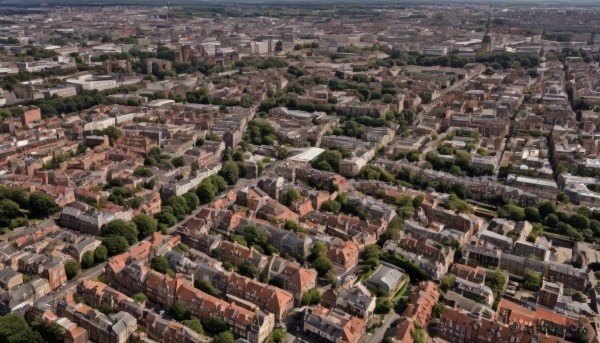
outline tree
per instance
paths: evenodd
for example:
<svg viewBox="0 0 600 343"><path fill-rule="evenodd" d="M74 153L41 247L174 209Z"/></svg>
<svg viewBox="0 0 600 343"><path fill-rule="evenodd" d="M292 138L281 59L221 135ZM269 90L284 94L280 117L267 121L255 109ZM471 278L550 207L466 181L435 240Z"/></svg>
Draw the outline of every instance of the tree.
<svg viewBox="0 0 600 343"><path fill-rule="evenodd" d="M156 271L161 273L166 274L169 269L169 262L167 258L163 256L156 256L152 258L151 263L151 268Z"/></svg>
<svg viewBox="0 0 600 343"><path fill-rule="evenodd" d="M545 219L549 214L555 214L556 212L556 204L552 201L541 201L543 202L539 202L537 206L539 211L540 216Z"/></svg>
<svg viewBox="0 0 600 343"><path fill-rule="evenodd" d="M528 221L535 222L539 222L541 221L541 217L537 208L532 206L529 206L524 209L525 216Z"/></svg>
<svg viewBox="0 0 600 343"><path fill-rule="evenodd" d="M178 300L174 302L173 306L171 308L170 312L174 319L178 321L180 321L187 320L191 318L191 315L190 311L186 308L184 303Z"/></svg>
<svg viewBox="0 0 600 343"><path fill-rule="evenodd" d="M311 249L312 258L314 259L320 256L322 256L328 251L328 247L326 243L322 241L316 241L313 245Z"/></svg>
<svg viewBox="0 0 600 343"><path fill-rule="evenodd" d="M577 208L576 213L581 215L589 219L592 215L592 212L590 208L583 206L581 206Z"/></svg>
<svg viewBox="0 0 600 343"><path fill-rule="evenodd" d="M541 276L537 273L527 268L524 270L523 277L523 287L528 290L535 291L539 291L539 290L541 286L542 280Z"/></svg>
<svg viewBox="0 0 600 343"><path fill-rule="evenodd" d="M452 274L446 274L440 281L440 289L445 292L446 292L451 289L453 285L455 280L455 276Z"/></svg>
<svg viewBox="0 0 600 343"><path fill-rule="evenodd" d="M15 202L19 205L20 208L28 208L29 206L29 200L30 194L27 190L23 189L15 189L17 190L8 191L7 189L7 195L9 199Z"/></svg>
<svg viewBox="0 0 600 343"><path fill-rule="evenodd" d="M332 172L334 171L333 167L326 161L322 160L320 161L318 161L313 164L312 165L313 168L324 171L328 172Z"/></svg>
<svg viewBox="0 0 600 343"><path fill-rule="evenodd" d="M419 327L415 327L412 332L411 334L413 339L413 343L426 343L426 335L425 331L421 328Z"/></svg>
<svg viewBox="0 0 600 343"><path fill-rule="evenodd" d="M208 318L209 319L204 320L203 325L204 329L209 332L215 335L224 332L228 330L229 328L228 324L222 319L221 318L214 315L213 315Z"/></svg>
<svg viewBox="0 0 600 343"><path fill-rule="evenodd" d="M410 162L419 162L421 157L421 155L419 151L410 150L406 155L406 159Z"/></svg>
<svg viewBox="0 0 600 343"><path fill-rule="evenodd" d="M456 183L451 186L451 188L450 192L453 193L461 199L464 200L469 196L469 192L465 185L461 183Z"/></svg>
<svg viewBox="0 0 600 343"><path fill-rule="evenodd" d="M321 295L320 291L316 288L312 288L302 295L301 301L301 305L303 306L312 305L316 305L320 303L321 299Z"/></svg>
<svg viewBox="0 0 600 343"><path fill-rule="evenodd" d="M218 175L213 175L208 178L208 179L216 188L217 189L217 193L223 192L223 191L227 190L227 184L224 178Z"/></svg>
<svg viewBox="0 0 600 343"><path fill-rule="evenodd" d="M288 154L288 150L286 147L282 146L278 148L277 153L277 158L281 160L285 159L286 158Z"/></svg>
<svg viewBox="0 0 600 343"><path fill-rule="evenodd" d="M103 239L102 245L106 246L108 256L114 256L122 253L126 251L129 247L128 240L121 236L110 236Z"/></svg>
<svg viewBox="0 0 600 343"><path fill-rule="evenodd" d="M136 293L132 295L132 299L137 303L145 303L147 300L147 296L143 293Z"/></svg>
<svg viewBox="0 0 600 343"><path fill-rule="evenodd" d="M187 202L183 196L174 196L170 198L166 201L166 205L170 206L173 211L173 213L178 220L182 220L190 213L190 209L188 207Z"/></svg>
<svg viewBox="0 0 600 343"><path fill-rule="evenodd" d="M9 225L9 229L12 229L10 230L20 227L24 227L28 225L29 224L29 220L25 217L20 217L12 219L11 218Z"/></svg>
<svg viewBox="0 0 600 343"><path fill-rule="evenodd" d="M300 193L299 195L298 191L293 188L291 188L285 192L281 197L281 202L286 206L290 206L297 200L301 198Z"/></svg>
<svg viewBox="0 0 600 343"><path fill-rule="evenodd" d="M333 268L333 264L329 258L328 258L324 255L322 255L313 260L311 264L313 268L317 270L319 276L324 276Z"/></svg>
<svg viewBox="0 0 600 343"><path fill-rule="evenodd" d="M122 132L120 130L113 126L110 126L103 130L103 134L109 137L109 139L111 143L122 136Z"/></svg>
<svg viewBox="0 0 600 343"><path fill-rule="evenodd" d="M143 187L146 189L152 190L154 188L156 180L153 178L151 179L145 183L144 183Z"/></svg>
<svg viewBox="0 0 600 343"><path fill-rule="evenodd" d="M525 218L525 213L524 209L518 206L512 204L508 204L501 207L498 211L498 215L499 217L508 218L515 221L523 221Z"/></svg>
<svg viewBox="0 0 600 343"><path fill-rule="evenodd" d="M195 175L197 175L197 172L200 168L198 161L194 160L195 161L192 161L191 165L190 165L192 173Z"/></svg>
<svg viewBox="0 0 600 343"><path fill-rule="evenodd" d="M314 168L329 171L339 171L339 164L342 159L342 155L339 151L333 150L326 150L318 156L313 160L312 160L311 164Z"/></svg>
<svg viewBox="0 0 600 343"><path fill-rule="evenodd" d="M240 274L250 278L255 278L258 273L259 272L257 267L252 263L248 261L244 261L238 268L238 271Z"/></svg>
<svg viewBox="0 0 600 343"><path fill-rule="evenodd" d="M64 264L65 272L68 280L70 280L77 276L79 274L80 268L78 263L72 260L67 260Z"/></svg>
<svg viewBox="0 0 600 343"><path fill-rule="evenodd" d="M275 329L269 336L267 339L267 343L283 343L287 335L287 331L284 329Z"/></svg>
<svg viewBox="0 0 600 343"><path fill-rule="evenodd" d="M237 181L239 178L239 169L236 163L232 161L228 161L223 164L223 166L221 170L220 170L218 175L223 177L226 182L230 185L234 185Z"/></svg>
<svg viewBox="0 0 600 343"><path fill-rule="evenodd" d="M45 218L59 211L60 207L56 203L54 199L50 195L37 191L30 194L28 202L29 204L29 209L31 216L38 218Z"/></svg>
<svg viewBox="0 0 600 343"><path fill-rule="evenodd" d="M210 202L214 199L218 192L217 188L210 180L206 179L204 179L200 184L197 189L196 192L199 199L200 199L201 203L205 204Z"/></svg>
<svg viewBox="0 0 600 343"><path fill-rule="evenodd" d="M585 298L583 294L580 292L574 292L571 297L574 301L582 303L585 302Z"/></svg>
<svg viewBox="0 0 600 343"><path fill-rule="evenodd" d="M197 317L192 317L191 319L185 320L182 321L182 324L186 326L192 330L193 331L201 335L204 335L204 331L200 321Z"/></svg>
<svg viewBox="0 0 600 343"><path fill-rule="evenodd" d="M135 223L130 222L128 223L120 219L118 219L110 222L102 227L100 233L102 237L117 236L122 236L128 241L129 245L135 244L137 241L138 231Z"/></svg>
<svg viewBox="0 0 600 343"><path fill-rule="evenodd" d="M599 221L595 219L590 219L590 228L593 232L595 237L596 236L600 236L600 221Z"/></svg>
<svg viewBox="0 0 600 343"><path fill-rule="evenodd" d="M248 135L250 143L258 145L273 145L276 139L276 130L272 127L268 121L264 120L255 119L250 122L248 126Z"/></svg>
<svg viewBox="0 0 600 343"><path fill-rule="evenodd" d="M590 341L589 336L582 330L577 330L577 331L572 337L572 341L575 343L589 343Z"/></svg>
<svg viewBox="0 0 600 343"><path fill-rule="evenodd" d="M381 257L383 253L381 249L378 245L374 244L373 244L366 246L362 253L362 259L366 261L373 260L379 260Z"/></svg>
<svg viewBox="0 0 600 343"><path fill-rule="evenodd" d="M446 308L444 304L440 302L436 302L433 307L432 310L433 315L437 318L443 313L446 311Z"/></svg>
<svg viewBox="0 0 600 343"><path fill-rule="evenodd" d="M154 217L158 222L159 224L164 225L167 227L173 226L173 225L177 224L178 220L173 213L173 209L169 206L164 206L161 211L162 212L157 213Z"/></svg>
<svg viewBox="0 0 600 343"><path fill-rule="evenodd" d="M138 166L134 171L134 175L142 177L149 177L153 175L152 171L147 168L146 168L142 166Z"/></svg>
<svg viewBox="0 0 600 343"><path fill-rule="evenodd" d="M555 227L558 225L559 221L558 217L556 214L552 213L545 217L546 225L550 226L551 227Z"/></svg>
<svg viewBox="0 0 600 343"><path fill-rule="evenodd" d="M571 216L569 221L572 226L580 230L588 229L590 226L590 222L588 218L580 214L576 214Z"/></svg>
<svg viewBox="0 0 600 343"><path fill-rule="evenodd" d="M302 227L298 222L292 220L286 219L284 223L284 224L283 228L286 230L299 233L305 233L308 231Z"/></svg>
<svg viewBox="0 0 600 343"><path fill-rule="evenodd" d="M211 341L211 343L234 343L235 341L234 337L231 331L224 331L215 336Z"/></svg>
<svg viewBox="0 0 600 343"><path fill-rule="evenodd" d="M61 326L55 322L48 323L40 319L35 319L31 324L31 328L36 332L40 334L46 342L51 343L60 343L64 342L65 329Z"/></svg>
<svg viewBox="0 0 600 343"><path fill-rule="evenodd" d="M184 198L190 211L190 212L197 208L200 204L200 202L199 198L196 194L192 192L188 192L188 193L183 194L183 198Z"/></svg>
<svg viewBox="0 0 600 343"><path fill-rule="evenodd" d="M210 295L214 296L218 296L220 293L212 284L207 281L203 280L196 280L194 284L195 288L196 288Z"/></svg>
<svg viewBox="0 0 600 343"><path fill-rule="evenodd" d="M412 207L412 200L410 196L406 195L399 195L395 200L395 205L399 207L410 206Z"/></svg>
<svg viewBox="0 0 600 343"><path fill-rule="evenodd" d="M419 208L421 205L424 199L424 195L422 194L416 195L413 199L412 203L414 208Z"/></svg>
<svg viewBox="0 0 600 343"><path fill-rule="evenodd" d="M181 167L185 165L185 160L183 157L179 156L180 157L175 157L172 159L171 160L172 165L176 168L177 168Z"/></svg>
<svg viewBox="0 0 600 343"><path fill-rule="evenodd" d="M43 343L45 341L39 333L34 331L28 326L26 321L21 316L14 314L8 314L0 317L0 342L15 343Z"/></svg>
<svg viewBox="0 0 600 343"><path fill-rule="evenodd" d="M135 224L138 231L138 239L143 239L149 236L153 233L157 231L158 225L157 220L145 214L141 213L136 215L132 218L132 222Z"/></svg>
<svg viewBox="0 0 600 343"><path fill-rule="evenodd" d="M101 263L106 261L108 257L108 251L106 247L107 246L101 245L94 250L94 262L97 263Z"/></svg>
<svg viewBox="0 0 600 343"><path fill-rule="evenodd" d="M334 200L327 200L322 203L320 209L321 211L330 212L334 214L339 214L341 210L341 204L338 202Z"/></svg>
<svg viewBox="0 0 600 343"><path fill-rule="evenodd" d="M81 260L81 266L83 269L87 269L93 266L94 264L94 252L92 251L88 251L84 253Z"/></svg>
<svg viewBox="0 0 600 343"><path fill-rule="evenodd" d="M378 297L376 301L375 313L378 314L385 314L389 313L392 309L393 305L389 298L385 297Z"/></svg>
<svg viewBox="0 0 600 343"><path fill-rule="evenodd" d="M498 268L495 272L493 277L491 278L486 278L486 280L485 284L493 290L496 296L500 295L503 292L506 281L506 277L504 273Z"/></svg>

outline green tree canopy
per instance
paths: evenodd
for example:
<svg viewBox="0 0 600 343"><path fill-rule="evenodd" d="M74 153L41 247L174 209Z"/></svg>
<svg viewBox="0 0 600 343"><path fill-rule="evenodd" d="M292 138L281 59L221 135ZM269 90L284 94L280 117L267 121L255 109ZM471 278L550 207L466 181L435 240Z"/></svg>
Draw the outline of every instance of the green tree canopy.
<svg viewBox="0 0 600 343"><path fill-rule="evenodd" d="M376 301L375 313L378 314L385 314L389 313L392 309L393 308L393 304L388 297L378 297Z"/></svg>
<svg viewBox="0 0 600 343"><path fill-rule="evenodd" d="M259 271L257 267L252 263L249 261L245 261L238 267L238 271L240 274L250 278L254 278L258 275Z"/></svg>
<svg viewBox="0 0 600 343"><path fill-rule="evenodd" d="M333 268L333 264L330 259L325 256L326 255L322 255L313 260L311 264L313 268L317 270L319 276L324 276Z"/></svg>
<svg viewBox="0 0 600 343"><path fill-rule="evenodd" d="M146 302L148 298L147 297L144 293L136 293L132 295L132 299L137 303L144 303Z"/></svg>
<svg viewBox="0 0 600 343"><path fill-rule="evenodd" d="M187 320L191 318L191 313L186 307L184 303L178 300L174 302L174 303L170 310L171 315L178 321L180 321Z"/></svg>
<svg viewBox="0 0 600 343"><path fill-rule="evenodd" d="M182 321L182 324L188 327L194 331L195 332L201 335L204 335L204 331L200 321L197 317L192 317L191 319L185 320Z"/></svg>
<svg viewBox="0 0 600 343"><path fill-rule="evenodd" d="M169 262L167 258L163 256L156 256L152 258L151 263L151 267L152 269L161 273L166 274L169 269Z"/></svg>
<svg viewBox="0 0 600 343"><path fill-rule="evenodd" d="M210 333L214 334L214 335L227 331L229 328L228 324L222 319L221 318L216 316L217 315L212 315L207 319L203 321L203 325L204 329Z"/></svg>
<svg viewBox="0 0 600 343"><path fill-rule="evenodd" d="M321 295L320 291L316 288L311 289L305 293L303 295L301 299L301 304L302 306L311 305L316 305L320 303L321 299Z"/></svg>
<svg viewBox="0 0 600 343"><path fill-rule="evenodd" d="M205 204L210 202L214 199L218 192L218 191L214 184L207 179L204 179L197 188L196 193L200 201Z"/></svg>
<svg viewBox="0 0 600 343"><path fill-rule="evenodd" d="M237 181L239 178L239 170L238 166L235 162L231 161L228 161L224 163L222 168L219 172L219 176L222 176L225 181L230 185L234 185Z"/></svg>
<svg viewBox="0 0 600 343"><path fill-rule="evenodd" d="M523 276L523 287L528 290L535 291L539 291L542 282L542 278L540 274L526 268L524 271Z"/></svg>
<svg viewBox="0 0 600 343"><path fill-rule="evenodd" d="M143 239L149 236L153 233L157 231L158 225L157 220L145 214L141 213L136 215L132 218L132 222L135 224L138 231L138 239Z"/></svg>
<svg viewBox="0 0 600 343"><path fill-rule="evenodd" d="M92 251L88 251L84 253L81 260L81 267L85 269L91 268L94 264L94 252Z"/></svg>
<svg viewBox="0 0 600 343"><path fill-rule="evenodd" d="M114 256L122 253L126 251L129 247L128 240L121 236L110 236L103 239L102 243L106 248L109 256Z"/></svg>
<svg viewBox="0 0 600 343"><path fill-rule="evenodd" d="M40 319L35 319L31 324L31 328L42 336L45 342L50 343L60 343L64 342L65 329L57 323L55 322L48 323Z"/></svg>
<svg viewBox="0 0 600 343"><path fill-rule="evenodd" d="M211 341L211 343L234 343L235 341L234 335L233 335L231 331L224 331L215 336Z"/></svg>
<svg viewBox="0 0 600 343"><path fill-rule="evenodd" d="M70 280L77 276L79 274L80 268L78 263L72 260L67 260L64 264L65 272L68 280Z"/></svg>
<svg viewBox="0 0 600 343"><path fill-rule="evenodd" d="M281 202L286 206L291 206L293 202L301 198L301 197L297 190L293 188L289 188L281 197Z"/></svg>
<svg viewBox="0 0 600 343"><path fill-rule="evenodd" d="M103 226L100 233L102 237L119 236L124 237L128 241L129 245L135 244L137 241L138 231L134 222L127 223L120 219L112 221L107 224Z"/></svg>
<svg viewBox="0 0 600 343"><path fill-rule="evenodd" d="M25 320L21 316L14 314L7 314L9 315L0 316L0 342L15 343L43 343L45 341L39 333L30 328Z"/></svg>

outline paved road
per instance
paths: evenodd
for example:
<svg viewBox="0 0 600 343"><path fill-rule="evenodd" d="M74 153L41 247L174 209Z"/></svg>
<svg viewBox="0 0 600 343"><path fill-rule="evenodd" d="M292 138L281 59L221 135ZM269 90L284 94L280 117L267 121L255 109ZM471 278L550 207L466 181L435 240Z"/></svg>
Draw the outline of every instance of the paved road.
<svg viewBox="0 0 600 343"><path fill-rule="evenodd" d="M264 178L268 175L273 176L274 174L274 168L282 163L284 161L276 161L271 163L266 167L262 177L255 179L239 179L237 183L226 190L220 197L225 197L227 192L232 192L236 193L242 189L248 186L255 184L259 179ZM190 220L196 216L202 209L208 207L210 204L204 204L197 208L184 219L168 229L168 234L174 233L178 227L183 226Z"/></svg>
<svg viewBox="0 0 600 343"><path fill-rule="evenodd" d="M103 273L106 262L104 262L93 267L87 270L65 284L56 291L45 296L35 301L38 302L45 303L53 305L53 301L58 301L64 297L67 293L75 289L80 282L86 279L91 279L96 277Z"/></svg>
<svg viewBox="0 0 600 343"><path fill-rule="evenodd" d="M92 267L68 282L57 290L35 301L37 303L46 303L51 305L55 305L61 299L69 292L75 289L79 283L86 279L90 279L95 278L102 274L107 263L105 262ZM177 228L185 224L194 217L204 208L208 206L208 204L200 206L187 216L184 219L168 229L168 234L174 233ZM245 187L253 184L259 179L241 179L233 186L228 188L227 192L237 192ZM265 168L264 177L267 175L271 176L275 175L274 171L277 166L284 162L278 160L272 162ZM131 246L129 249L137 246L143 242L149 240L150 236ZM220 196L226 196L224 193Z"/></svg>
<svg viewBox="0 0 600 343"><path fill-rule="evenodd" d="M436 102L424 105L422 105L423 109L418 115L417 118L413 124L413 129L417 127L420 122L422 121L423 117L428 116L431 111L438 103L442 99L444 95L450 92L455 90L460 87L466 86L470 80L476 76L474 75L469 75L464 79L456 82L449 87L440 91L440 96ZM435 150L436 147L434 146L435 140L430 140L425 146L421 154L422 157L421 160L424 160L426 155L429 151Z"/></svg>
<svg viewBox="0 0 600 343"><path fill-rule="evenodd" d="M371 335L367 334L363 336L363 338L358 342L363 343L379 343L383 340L386 335L387 330L389 329L392 323L396 320L400 318L400 316L394 310L386 315L383 320L383 325L372 334Z"/></svg>

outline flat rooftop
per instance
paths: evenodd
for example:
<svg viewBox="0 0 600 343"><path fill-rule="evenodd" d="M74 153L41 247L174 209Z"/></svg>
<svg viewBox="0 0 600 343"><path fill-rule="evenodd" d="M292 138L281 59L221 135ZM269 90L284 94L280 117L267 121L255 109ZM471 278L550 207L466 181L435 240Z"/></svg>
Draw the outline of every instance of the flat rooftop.
<svg viewBox="0 0 600 343"><path fill-rule="evenodd" d="M318 156L325 151L324 149L315 147L312 147L296 155L289 158L287 159L291 161L304 162L308 162L312 160Z"/></svg>

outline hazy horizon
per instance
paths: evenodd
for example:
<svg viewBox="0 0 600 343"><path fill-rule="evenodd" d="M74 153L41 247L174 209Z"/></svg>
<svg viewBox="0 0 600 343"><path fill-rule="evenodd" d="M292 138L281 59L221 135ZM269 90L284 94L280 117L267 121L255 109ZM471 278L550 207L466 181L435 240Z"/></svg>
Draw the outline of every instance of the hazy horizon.
<svg viewBox="0 0 600 343"><path fill-rule="evenodd" d="M494 5L498 6L509 5L535 6L546 5L563 7L580 6L589 6L591 5L600 6L600 2L595 0L372 0L367 3L357 0L333 0L325 4L317 0L169 0L170 5L187 5L208 4L217 6L220 5L313 5L323 7L329 5L358 5L362 6L379 5L406 5L410 6L427 5L442 5L446 4L457 5ZM35 0L25 3L21 0L2 0L0 5L13 5L23 7L27 7L43 5L59 6L66 5L157 5L167 4L167 0Z"/></svg>

